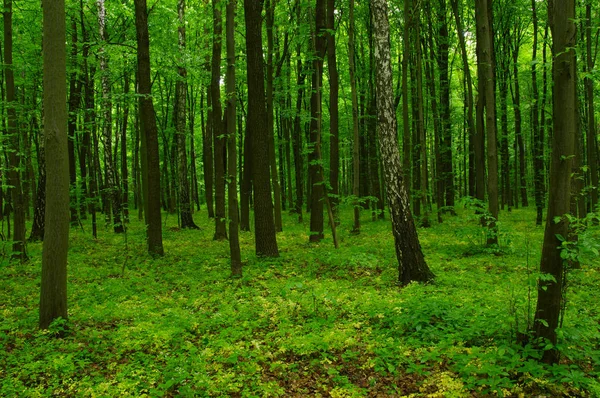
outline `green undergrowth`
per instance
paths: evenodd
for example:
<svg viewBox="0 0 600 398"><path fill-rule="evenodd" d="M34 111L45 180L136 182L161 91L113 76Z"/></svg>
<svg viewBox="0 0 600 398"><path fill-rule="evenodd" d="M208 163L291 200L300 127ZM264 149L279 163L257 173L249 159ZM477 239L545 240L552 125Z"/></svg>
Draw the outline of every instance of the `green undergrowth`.
<svg viewBox="0 0 600 398"><path fill-rule="evenodd" d="M39 396L151 396L335 397L390 396L431 397L540 396L600 396L600 307L598 303L599 263L594 253L583 254L582 268L570 271L566 313L560 336L561 363L552 367L538 363L542 352L523 338L533 315L543 228L535 226L533 208L501 213L500 246L491 250L481 245L486 235L471 212L461 208L457 217L446 216L443 224L419 231L427 261L438 278L429 285L397 286L397 265L388 221L372 222L365 212L360 235L351 235L351 209L344 209L339 229L341 249L335 250L330 238L317 245L308 244L307 225L298 224L294 215L285 215L284 231L278 235L281 258L260 260L253 253L253 233L240 234L245 276L239 280L229 278L228 243L212 241L213 225L202 212L195 215L200 231L178 230L175 216L168 216L164 230L165 258L151 259L145 252L143 224L133 219L126 235L113 235L109 228L101 229L98 240L91 239L89 220L72 230L69 258L69 322L55 322L48 332L37 329L42 244L29 244L30 264L7 264L7 244L0 268L0 396L34 397ZM587 236L598 239L598 226L588 230Z"/></svg>

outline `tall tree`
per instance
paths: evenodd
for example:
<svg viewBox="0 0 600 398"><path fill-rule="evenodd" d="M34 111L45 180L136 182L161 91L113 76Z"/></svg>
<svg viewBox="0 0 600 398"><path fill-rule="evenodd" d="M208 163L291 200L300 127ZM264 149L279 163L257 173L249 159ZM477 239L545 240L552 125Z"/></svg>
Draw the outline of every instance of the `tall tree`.
<svg viewBox="0 0 600 398"><path fill-rule="evenodd" d="M106 28L106 13L105 0L97 0L99 31L101 46L99 52L102 90L102 107L103 113L102 136L104 147L105 185L108 192L107 201L112 209L113 223L113 228L115 233L123 233L125 229L121 219L121 205L120 190L117 184L116 179L115 163L112 154L112 102L111 98L109 61L105 46L107 45L108 39ZM111 218L109 214L106 214L107 218Z"/></svg>
<svg viewBox="0 0 600 398"><path fill-rule="evenodd" d="M477 64L479 78L482 82L484 91L478 94L485 98L485 123L487 139L487 151L488 173L487 189L488 195L488 207L489 217L488 224L489 230L487 244L498 244L497 223L499 210L498 195L498 170L496 122L496 109L494 75L493 42L493 36L491 22L492 18L490 14L491 8L489 0L483 0L477 1L475 9L476 13L477 36L478 46L482 47L478 54Z"/></svg>
<svg viewBox="0 0 600 398"><path fill-rule="evenodd" d="M413 281L427 282L435 278L425 261L410 208L401 165L397 137L397 122L395 113L392 72L390 50L390 37L387 0L372 0L372 7L374 30L377 92L377 111L379 143L387 188L387 197L390 210L396 253L399 264L399 282L405 285Z"/></svg>
<svg viewBox="0 0 600 398"><path fill-rule="evenodd" d="M254 0L244 0L246 31L246 44L248 87L248 114L247 127L252 133L253 169L256 255L274 257L279 256L275 230L269 173L268 140L267 122L262 49L262 2Z"/></svg>
<svg viewBox="0 0 600 398"><path fill-rule="evenodd" d="M198 227L194 222L192 214L192 208L190 194L190 185L188 173L188 165L186 144L187 134L187 80L187 70L185 66L186 37L185 20L185 0L178 0L178 16L179 22L178 33L178 37L180 56L180 64L178 67L178 79L176 83L176 108L175 117L177 156L179 200L179 207L181 228L187 228L198 229Z"/></svg>
<svg viewBox="0 0 600 398"><path fill-rule="evenodd" d="M584 80L585 88L585 94L587 105L587 163L589 170L591 190L590 195L590 202L591 210L594 211L598 203L598 185L599 181L598 174L598 166L597 141L594 92L594 79L588 74L594 70L595 62L595 58L592 53L592 2L588 0L586 4L585 33L586 55L586 72L588 72Z"/></svg>
<svg viewBox="0 0 600 398"><path fill-rule="evenodd" d="M542 134L542 128L540 125L540 118L545 121L545 116L540 105L537 74L537 66L538 62L537 57L538 37L537 32L538 28L537 5L537 0L532 0L533 39L532 50L531 77L532 75L532 107L531 114L532 126L534 178L534 189L536 209L536 225L541 225L543 217L544 197L544 167L543 150L544 140Z"/></svg>
<svg viewBox="0 0 600 398"><path fill-rule="evenodd" d="M355 20L354 16L355 0L350 0L349 11L349 28L348 32L349 60L349 68L352 104L353 147L353 165L352 169L353 177L353 185L352 192L356 202L353 203L354 213L352 233L360 233L360 207L359 203L360 187L360 138L359 134L358 105L358 99L356 79L355 50Z"/></svg>
<svg viewBox="0 0 600 398"><path fill-rule="evenodd" d="M46 196L46 228L43 246L39 326L43 329L48 328L54 319L60 318L67 319L67 261L69 226L69 163L67 137L67 116L66 57L66 17L64 0L43 0L43 52L44 74L43 82L44 112L44 131L46 154L47 191Z"/></svg>
<svg viewBox="0 0 600 398"><path fill-rule="evenodd" d="M162 237L161 210L160 201L160 172L159 157L158 136L155 113L151 93L150 56L149 49L148 16L146 0L135 0L138 76L138 87L140 118L142 132L142 170L143 176L142 180L144 196L143 200L145 207L144 213L146 218L148 251L152 256L162 256L164 252Z"/></svg>
<svg viewBox="0 0 600 398"><path fill-rule="evenodd" d="M551 161L548 206L540 270L543 275L552 276L539 281L538 288L538 296L534 326L535 337L543 339L552 344L552 348L544 351L542 361L555 364L559 358L559 353L555 345L557 341L556 330L559 326L559 321L563 300L563 292L565 261L561 256L562 242L567 238L569 231L569 223L566 217L570 210L571 194L571 178L573 157L575 153L575 139L577 126L576 113L577 90L576 81L576 49L575 0L548 0L548 14L553 40L553 99L554 103L553 118L552 157Z"/></svg>
<svg viewBox="0 0 600 398"><path fill-rule="evenodd" d="M227 60L226 86L227 92L226 120L228 147L228 199L229 221L229 239L231 263L231 272L233 276L241 277L242 273L242 269L241 256L239 242L239 227L237 183L236 174L237 174L236 131L236 97L235 74L235 16L236 0L227 0L226 11L226 38Z"/></svg>
<svg viewBox="0 0 600 398"><path fill-rule="evenodd" d="M333 209L337 212L339 189L339 170L340 166L339 145L339 111L338 107L339 97L339 77L337 65L336 44L335 13L335 0L327 0L327 61L329 76L330 94L329 98L330 128L330 143L329 141L330 152L329 156L330 162L329 183L331 187L330 195Z"/></svg>
<svg viewBox="0 0 600 398"><path fill-rule="evenodd" d="M211 122L214 142L214 160L215 182L215 229L214 240L222 240L227 239L226 222L225 193L225 173L226 151L226 142L224 134L224 125L222 117L221 94L221 90L220 86L221 76L222 36L222 15L219 3L219 0L212 0L213 20L213 41L211 67L211 86L212 118Z"/></svg>
<svg viewBox="0 0 600 398"><path fill-rule="evenodd" d="M320 154L321 133L322 121L322 87L323 61L326 54L326 47L327 43L325 35L326 31L326 5L325 0L317 0L315 8L315 29L313 41L315 53L313 63L311 107L310 137L309 168L309 177L311 185L310 196L310 231L309 242L320 242L323 238L323 207L324 191L322 169Z"/></svg>
<svg viewBox="0 0 600 398"><path fill-rule="evenodd" d="M13 209L13 235L12 258L23 262L28 259L25 242L25 212L22 188L20 167L21 163L20 148L20 140L17 122L14 73L13 68L13 26L12 21L13 17L12 4L12 0L4 0L4 63L6 90L7 124L7 132L9 141L8 162L9 167L8 182L11 187L10 189Z"/></svg>

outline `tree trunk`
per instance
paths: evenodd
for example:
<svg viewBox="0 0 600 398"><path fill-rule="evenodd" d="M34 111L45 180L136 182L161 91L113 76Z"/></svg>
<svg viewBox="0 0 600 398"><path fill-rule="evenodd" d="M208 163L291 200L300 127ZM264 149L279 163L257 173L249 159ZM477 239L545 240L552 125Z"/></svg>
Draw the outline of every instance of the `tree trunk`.
<svg viewBox="0 0 600 398"><path fill-rule="evenodd" d="M294 123L294 128L292 136L292 144L294 156L294 164L295 176L296 192L295 211L298 215L298 222L302 222L303 219L302 210L304 198L304 166L302 150L302 131L301 118L302 106L304 95L304 90L305 76L303 72L303 68L300 53L300 46L298 46L297 55L297 90L296 105Z"/></svg>
<svg viewBox="0 0 600 398"><path fill-rule="evenodd" d="M485 106L487 142L488 177L487 186L489 207L488 205L489 219L487 222L489 229L487 241L488 245L498 244L498 235L496 222L498 218L498 166L496 138L496 115L494 81L493 46L492 32L490 24L491 17L488 13L489 9L489 4L485 1L477 1L476 6L477 40L482 49L478 53L478 65L479 75L482 82L484 91L479 94L485 96Z"/></svg>
<svg viewBox="0 0 600 398"><path fill-rule="evenodd" d="M587 164L589 171L589 185L591 185L590 194L590 210L595 211L598 201L598 182L599 184L598 169L597 140L595 114L594 89L594 80L590 75L586 75L584 81L586 93L587 115ZM591 72L594 68L595 60L592 53L592 26L591 3L589 0L586 5L586 27L585 31L586 51L586 71Z"/></svg>
<svg viewBox="0 0 600 398"><path fill-rule="evenodd" d="M81 84L79 84L78 69L79 71L78 60L78 49L77 24L75 16L71 17L71 53L72 71L69 78L70 82L70 86L69 91L70 95L69 100L68 131L68 148L69 164L70 194L70 219L71 223L78 223L78 217L76 167L75 133L76 129L77 114L81 101Z"/></svg>
<svg viewBox="0 0 600 398"><path fill-rule="evenodd" d="M376 73L377 90L378 132L379 143L382 157L387 188L387 195L390 211L395 242L396 255L399 263L399 280L402 286L414 281L427 282L434 278L425 261L419 241L416 229L409 206L408 196L404 184L397 139L397 123L395 115L392 72L390 52L390 38L387 0L372 0L372 7L374 28Z"/></svg>
<svg viewBox="0 0 600 398"><path fill-rule="evenodd" d="M213 197L214 189L214 167L212 121L212 101L211 88L207 87L207 105L206 103L207 112L206 122L202 123L204 127L203 132L203 157L204 173L205 195L206 205L207 203L208 218L215 218Z"/></svg>
<svg viewBox="0 0 600 398"><path fill-rule="evenodd" d="M150 62L148 26L148 17L146 0L135 0L135 6L137 41L138 85L140 120L142 131L142 155L144 159L142 165L144 197L148 248L149 253L154 256L160 256L164 255L162 239L162 230L160 200L160 175L157 126L151 93Z"/></svg>
<svg viewBox="0 0 600 398"><path fill-rule="evenodd" d="M116 183L116 178L115 165L112 156L112 104L110 88L110 72L108 66L109 62L105 47L107 39L106 32L106 17L105 0L97 0L99 28L99 32L101 43L101 47L99 51L102 89L102 98L103 120L102 134L104 147L105 181L105 185L108 192L107 201L112 209L113 221L113 228L115 233L123 233L125 229L121 219L121 209L120 190Z"/></svg>
<svg viewBox="0 0 600 398"><path fill-rule="evenodd" d="M323 180L321 160L318 156L320 151L322 116L322 89L323 59L326 53L326 7L325 0L317 0L315 12L316 30L314 33L314 42L315 56L313 63L311 106L310 139L311 150L309 153L309 173L311 182L310 207L311 212L310 221L310 229L309 242L319 242L324 238L323 229L323 210L324 188L322 182Z"/></svg>
<svg viewBox="0 0 600 398"><path fill-rule="evenodd" d="M225 181L226 141L224 135L224 125L222 117L221 97L220 93L222 42L222 14L220 10L219 0L212 0L213 16L213 42L211 67L212 71L211 79L212 123L214 146L215 193L215 229L214 240L227 240L226 221L225 192Z"/></svg>
<svg viewBox="0 0 600 398"><path fill-rule="evenodd" d="M350 81L352 101L352 114L353 136L353 166L352 170L353 176L353 195L355 199L353 205L354 215L352 232L356 234L360 233L360 204L359 200L360 190L360 140L359 131L358 108L358 99L356 83L355 48L355 27L354 12L355 0L350 0L349 31L348 30L349 50L349 65Z"/></svg>
<svg viewBox="0 0 600 398"><path fill-rule="evenodd" d="M533 37L531 70L532 80L532 108L531 112L532 123L533 155L534 177L534 188L536 208L536 225L542 225L544 201L544 183L543 142L542 131L540 125L540 118L545 119L543 112L543 107L541 108L542 112L540 113L539 99L537 79L537 48L538 38L537 34L538 26L537 9L536 0L532 0Z"/></svg>
<svg viewBox="0 0 600 398"><path fill-rule="evenodd" d="M227 72L226 76L227 100L226 114L228 147L228 198L229 220L229 240L231 263L231 270L232 276L242 277L242 266L239 242L238 221L237 181L236 177L237 171L236 120L236 113L235 56L235 0L228 0L226 8L226 36L227 58Z"/></svg>
<svg viewBox="0 0 600 398"><path fill-rule="evenodd" d="M273 207L271 195L271 184L269 176L269 164L267 118L265 95L262 47L262 22L261 17L262 3L252 0L244 0L246 31L246 44L248 87L248 116L247 124L248 132L252 136L254 196L255 222L255 234L256 254L260 256L279 257L273 214Z"/></svg>
<svg viewBox="0 0 600 398"><path fill-rule="evenodd" d="M335 0L327 0L327 51L330 92L329 101L330 123L330 140L329 144L330 154L330 162L329 183L331 187L331 203L337 219L337 209L339 201L339 170L340 166L339 145L339 80L337 65L336 48L335 11Z"/></svg>
<svg viewBox="0 0 600 398"><path fill-rule="evenodd" d="M129 174L127 160L127 133L129 124L130 90L129 72L126 71L124 75L124 87L123 110L123 116L120 145L121 145L120 151L121 159L121 185L122 199L121 204L122 208L123 220L125 223L129 223Z"/></svg>
<svg viewBox="0 0 600 398"><path fill-rule="evenodd" d="M273 35L274 9L275 5L269 0L265 1L266 14L267 50L266 77L266 96L267 126L269 137L268 146L271 182L273 190L274 204L274 216L276 232L282 232L281 204L281 188L279 183L276 160L274 132L273 95L273 60L274 42Z"/></svg>
<svg viewBox="0 0 600 398"><path fill-rule="evenodd" d="M43 243L39 325L41 329L47 329L54 319L61 318L67 321L67 262L69 227L69 164L67 126L66 49L66 17L64 0L43 0L43 52L44 74L43 82L44 88L44 131L47 165L46 223L47 227Z"/></svg>
<svg viewBox="0 0 600 398"><path fill-rule="evenodd" d="M575 0L550 0L548 4L548 12L553 38L553 78L554 82L553 93L554 102L552 152L549 199L540 270L542 274L552 276L553 280L546 278L538 282L538 297L534 327L535 338L541 338L554 346L543 353L542 361L549 363L558 363L559 353L555 345L557 341L556 330L559 326L559 321L563 300L564 261L561 255L562 250L568 250L562 246L568 235L569 224L565 216L570 210L572 159L575 153L575 141L577 122L575 117L576 107L576 69L575 65L576 31L574 22L575 14ZM557 216L561 220L556 223Z"/></svg>
<svg viewBox="0 0 600 398"><path fill-rule="evenodd" d="M177 157L179 200L179 208L181 224L181 228L199 229L194 222L192 215L192 206L190 198L190 185L188 173L188 165L186 144L187 132L186 126L187 118L187 70L185 66L186 37L185 22L185 0L178 0L178 14L179 24L178 31L180 58L180 64L178 67L178 74L179 78L176 83L176 108L175 117Z"/></svg>
<svg viewBox="0 0 600 398"><path fill-rule="evenodd" d="M408 197L410 203L411 189L411 137L409 111L409 89L408 84L409 62L409 57L412 51L410 35L413 18L411 11L412 7L412 0L404 0L404 16L403 39L402 72L402 97L403 141L402 146L403 150L402 167L404 174L405 187Z"/></svg>
<svg viewBox="0 0 600 398"><path fill-rule="evenodd" d="M25 210L23 200L20 167L21 163L20 156L19 132L17 126L17 118L15 96L15 90L13 66L12 8L12 0L4 0L4 49L5 53L4 62L6 86L7 128L7 132L10 150L8 157L9 168L8 177L8 183L11 187L10 190L12 199L13 215L13 242L11 258L24 262L28 259L25 242Z"/></svg>

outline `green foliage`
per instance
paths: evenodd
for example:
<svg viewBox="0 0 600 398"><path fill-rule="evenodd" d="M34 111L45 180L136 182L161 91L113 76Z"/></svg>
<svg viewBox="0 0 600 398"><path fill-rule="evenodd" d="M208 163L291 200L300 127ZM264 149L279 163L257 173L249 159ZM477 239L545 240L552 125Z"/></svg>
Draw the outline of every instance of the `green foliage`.
<svg viewBox="0 0 600 398"><path fill-rule="evenodd" d="M597 302L598 266L589 255L579 268L570 271L569 305L558 337L562 363L551 367L538 363L542 353L532 341L517 343L514 335L527 325L528 293L536 284L543 229L533 226L534 211L516 210L502 215L504 231L512 237L511 249L499 257L483 250L465 255L472 243L455 232L470 221L471 210L457 209L460 214L419 233L427 260L438 277L431 285L412 284L401 289L396 286L397 264L388 223L363 220L361 235L350 234L350 222L343 222L339 230L342 248L334 250L330 241L308 245L307 228L288 215L283 233L278 234L281 258L264 260L253 255L253 233L241 233L242 256L246 260L243 279L229 279L228 242L212 242L213 226L204 213L194 216L203 229L195 232L173 228L176 219L168 217L164 240L166 257L154 259L147 257L142 224L135 220L129 225L127 243L107 227L95 242L79 228L72 230L69 264L69 321L57 320L48 331L37 331L41 244L30 244L31 266L10 265L6 258L0 266L3 287L0 291L0 396L313 396L354 397L378 395L459 397L472 396L597 396L600 389L600 338L597 333L600 311ZM351 205L341 207L340 220L351 220ZM598 227L588 226L589 235L598 237ZM122 277L124 257L128 263Z"/></svg>

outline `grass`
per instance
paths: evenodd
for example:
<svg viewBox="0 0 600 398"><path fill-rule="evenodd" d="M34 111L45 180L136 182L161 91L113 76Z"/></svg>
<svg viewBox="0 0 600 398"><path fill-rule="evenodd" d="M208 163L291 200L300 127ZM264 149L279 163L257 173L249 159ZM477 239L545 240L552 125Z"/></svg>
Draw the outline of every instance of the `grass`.
<svg viewBox="0 0 600 398"><path fill-rule="evenodd" d="M600 264L593 255L583 256L582 268L570 271L567 309L560 336L561 364L550 367L538 363L541 352L530 344L516 342L516 332L525 332L532 316L543 229L535 226L533 208L501 213L500 249L488 250L481 244L485 234L471 213L461 208L457 217L446 217L443 224L419 231L426 259L437 277L434 284L397 287L397 268L389 222L372 222L363 214L361 235L350 235L351 213L346 208L340 228L341 248L336 251L330 238L317 245L308 244L308 226L295 223L295 216L284 215L284 232L279 234L280 259L258 259L254 254L252 233L241 234L244 278L229 279L228 242L212 242L213 226L202 211L194 216L201 231L178 230L175 216L168 216L164 230L165 257L153 260L145 252L143 224L133 219L126 237L112 234L109 228L102 229L98 240L91 239L90 226L84 222L85 231L72 229L69 259L69 323L56 322L48 332L37 329L42 244L29 244L30 263L24 265L8 264L6 251L0 267L0 315L0 396L36 397L41 396L193 396L294 397L315 396L348 397L375 396L446 397L523 396L600 396L600 308L597 297ZM587 234L598 240L598 227Z"/></svg>

